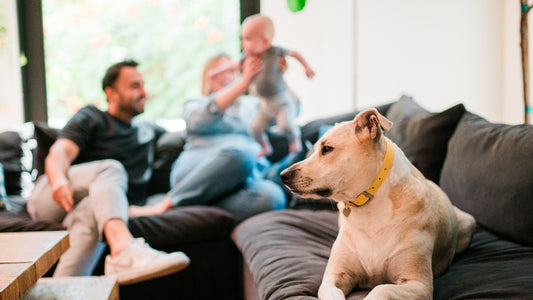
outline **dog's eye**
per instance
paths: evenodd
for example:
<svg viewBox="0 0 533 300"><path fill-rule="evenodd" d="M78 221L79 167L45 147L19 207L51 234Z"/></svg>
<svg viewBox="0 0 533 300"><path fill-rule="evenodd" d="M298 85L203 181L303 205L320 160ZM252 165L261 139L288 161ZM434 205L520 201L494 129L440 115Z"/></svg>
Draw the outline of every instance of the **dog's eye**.
<svg viewBox="0 0 533 300"><path fill-rule="evenodd" d="M321 149L321 154L324 155L332 151L333 151L334 148L330 146L326 146L324 145Z"/></svg>

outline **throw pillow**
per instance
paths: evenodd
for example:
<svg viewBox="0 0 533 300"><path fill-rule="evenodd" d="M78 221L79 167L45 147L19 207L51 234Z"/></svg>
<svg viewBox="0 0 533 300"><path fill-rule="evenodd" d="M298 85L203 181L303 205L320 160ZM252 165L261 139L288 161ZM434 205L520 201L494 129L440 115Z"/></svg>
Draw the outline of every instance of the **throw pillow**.
<svg viewBox="0 0 533 300"><path fill-rule="evenodd" d="M508 125L492 123L474 114L466 112L461 120L449 144L449 148L443 168L440 183L443 190L447 193L454 205L473 215L478 223L486 228L511 240L533 246L533 219L530 215L533 211L533 202L531 198L533 189L533 125Z"/></svg>
<svg viewBox="0 0 533 300"><path fill-rule="evenodd" d="M2 163L4 171L4 177L6 193L9 195L18 195L22 192L21 181L21 176L23 168L21 160L23 156L22 143L22 139L18 133L13 131L8 131L0 133L0 163Z"/></svg>
<svg viewBox="0 0 533 300"><path fill-rule="evenodd" d="M34 126L34 138L37 142L37 146L34 150L33 157L33 167L37 172L37 177L44 174L44 163L45 159L49 152L50 148L57 138L59 131L58 129L50 128L45 122L33 122Z"/></svg>
<svg viewBox="0 0 533 300"><path fill-rule="evenodd" d="M431 113L424 109L409 96L402 96L399 100L391 106L386 115L387 118L394 123L390 131L384 134L400 147L413 165L419 169L426 178L438 183L441 171L447 151L448 142L455 130L457 124L465 111L465 107L461 104L456 105L448 109L438 113Z"/></svg>
<svg viewBox="0 0 533 300"><path fill-rule="evenodd" d="M302 126L301 130L302 140L305 141L309 141L313 144L319 139L320 133L320 129L324 127L324 126L333 125L340 122L353 120L354 118L361 110L356 110L351 112L338 115L330 117L314 120ZM390 107L391 107L391 103L387 103L376 107L377 110L383 115L385 115Z"/></svg>

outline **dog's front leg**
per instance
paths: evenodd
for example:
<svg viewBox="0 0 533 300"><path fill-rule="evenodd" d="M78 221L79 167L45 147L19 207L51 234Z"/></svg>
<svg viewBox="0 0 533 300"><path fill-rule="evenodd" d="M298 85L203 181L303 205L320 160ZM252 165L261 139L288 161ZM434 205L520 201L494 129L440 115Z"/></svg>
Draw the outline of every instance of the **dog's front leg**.
<svg viewBox="0 0 533 300"><path fill-rule="evenodd" d="M359 263L355 261L357 257L342 245L338 238L333 245L326 269L318 293L318 298L324 300L344 300L346 295L352 290L357 283L358 279L356 274L353 267Z"/></svg>
<svg viewBox="0 0 533 300"><path fill-rule="evenodd" d="M384 284L376 286L364 299L367 300L378 300L382 299L399 300L407 299L426 300L431 300L433 295L432 294L433 292L432 283L425 282L425 283L415 280L411 280L402 284Z"/></svg>

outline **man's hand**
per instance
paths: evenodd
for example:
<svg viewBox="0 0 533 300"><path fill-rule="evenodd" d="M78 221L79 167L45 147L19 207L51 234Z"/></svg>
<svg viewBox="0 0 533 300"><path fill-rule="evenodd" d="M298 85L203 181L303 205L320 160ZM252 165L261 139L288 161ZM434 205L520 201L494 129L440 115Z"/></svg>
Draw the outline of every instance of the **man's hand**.
<svg viewBox="0 0 533 300"><path fill-rule="evenodd" d="M52 197L55 202L59 205L64 208L67 213L71 211L74 204L73 198L74 190L70 182L66 179L63 179L56 183L52 187Z"/></svg>

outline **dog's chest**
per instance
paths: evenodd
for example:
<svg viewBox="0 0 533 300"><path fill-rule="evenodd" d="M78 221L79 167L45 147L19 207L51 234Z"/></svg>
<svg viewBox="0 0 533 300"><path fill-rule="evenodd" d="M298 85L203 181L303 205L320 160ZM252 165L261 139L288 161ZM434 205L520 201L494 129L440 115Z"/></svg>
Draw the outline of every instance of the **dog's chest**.
<svg viewBox="0 0 533 300"><path fill-rule="evenodd" d="M346 255L352 257L354 264L359 264L364 271L364 282L370 287L383 282L387 281L387 275L391 258L402 252L402 249L405 245L405 239L410 240L410 237L403 235L403 238L399 236L398 228L395 224L396 220L382 216L382 220L366 221L360 221L355 225L347 220L341 221L341 228L337 238L344 249Z"/></svg>

